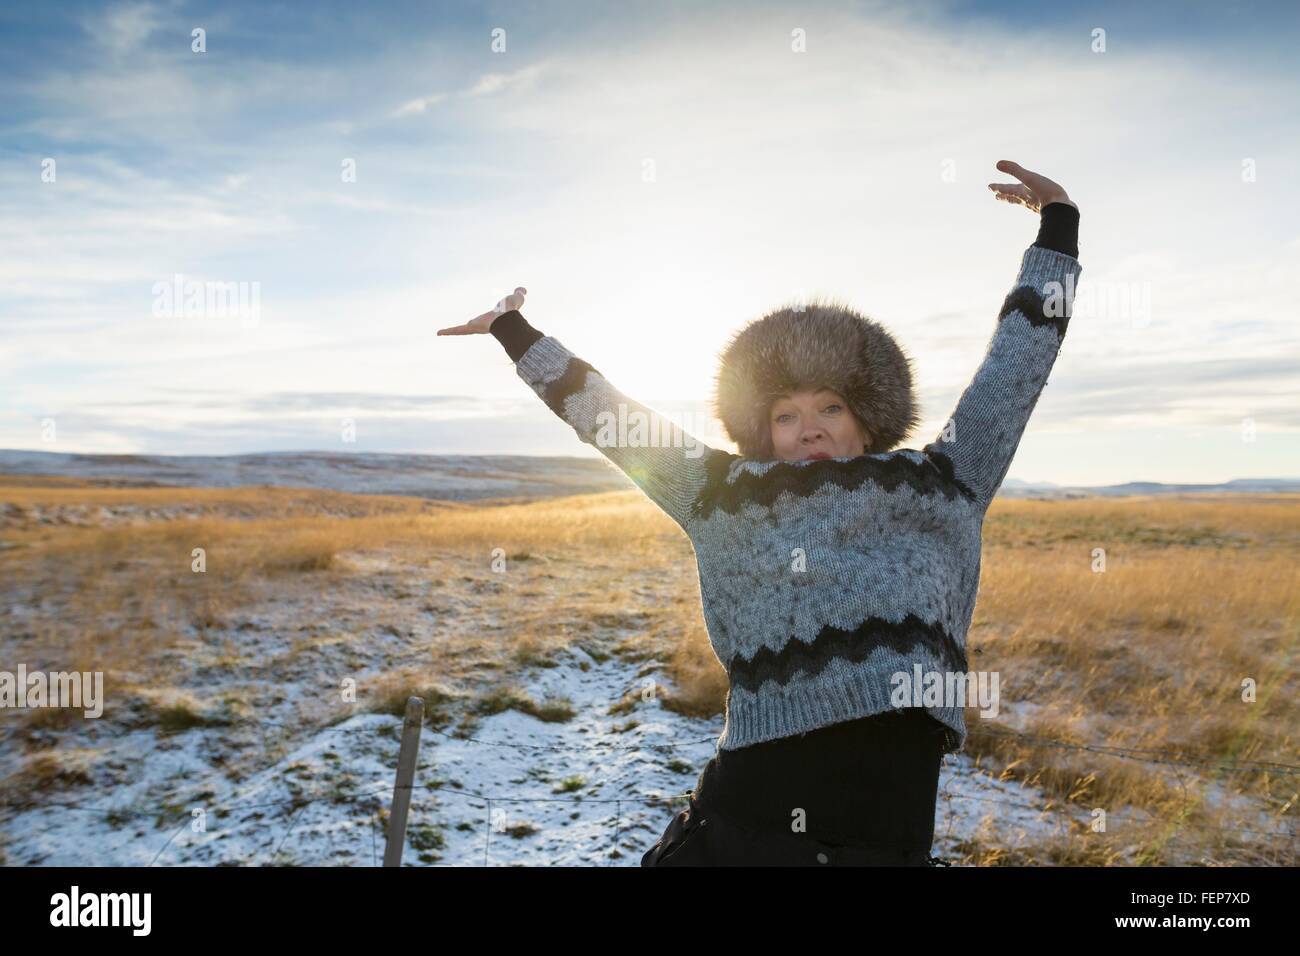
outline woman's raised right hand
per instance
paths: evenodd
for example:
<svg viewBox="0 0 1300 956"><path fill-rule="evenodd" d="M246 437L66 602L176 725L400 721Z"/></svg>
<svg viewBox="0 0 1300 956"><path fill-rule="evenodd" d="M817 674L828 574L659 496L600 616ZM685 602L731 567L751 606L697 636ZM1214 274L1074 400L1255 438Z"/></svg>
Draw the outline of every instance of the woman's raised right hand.
<svg viewBox="0 0 1300 956"><path fill-rule="evenodd" d="M526 289L522 287L517 287L512 294L505 297L497 303L495 308L479 315L462 325L445 328L438 330L437 335L456 335L489 333L492 322L499 316L507 312L521 308L526 294Z"/></svg>

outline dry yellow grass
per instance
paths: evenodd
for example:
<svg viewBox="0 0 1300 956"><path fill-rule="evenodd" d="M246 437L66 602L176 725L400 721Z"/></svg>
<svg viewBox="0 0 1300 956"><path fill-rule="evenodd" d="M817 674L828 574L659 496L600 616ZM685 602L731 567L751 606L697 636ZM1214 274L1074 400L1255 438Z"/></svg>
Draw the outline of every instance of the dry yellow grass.
<svg viewBox="0 0 1300 956"><path fill-rule="evenodd" d="M11 525L0 532L14 547L0 551L5 600L34 608L8 640L35 668L43 657L62 668L107 669L123 688L173 679L167 648L182 638L210 645L214 666L243 666L248 658L229 642L230 630L249 610L289 601L306 636L301 648L355 640L342 612L359 604L383 611L364 626L428 630L428 666L398 668L373 694L375 709L394 708L413 687L437 698L440 713L488 707L509 697L513 671L575 641L634 659L668 660L676 682L665 705L697 715L720 714L727 684L703 629L694 559L688 540L636 490L486 506L292 489L93 488L0 477L0 502L35 508L185 508L193 515L129 526ZM968 643L971 669L999 671L1003 701L1036 706L1023 730L1058 742L1166 750L1191 760L1296 761L1299 495L998 501L986 521L981 591ZM1061 804L1149 813L1149 821L1115 835L1068 832L1033 855L1061 862L1107 864L1136 845L1142 862L1161 863L1190 851L1208 862L1269 861L1265 838L1237 834L1244 821L1218 801L1237 793L1281 822L1294 819L1298 777L1283 774L1227 773L1123 758L983 732L1010 724L980 719L972 708L967 753L995 773L1037 786ZM1023 858L987 834L974 834L965 848L967 861L993 865ZM207 573L191 572L193 548L206 551ZM1257 701L1242 702L1242 681L1257 685ZM493 560L504 557L512 574L493 573Z"/></svg>
<svg viewBox="0 0 1300 956"><path fill-rule="evenodd" d="M998 501L987 521L979 603L968 640L972 667L1000 671L1003 700L1030 702L1038 708L1024 731L1057 741L1168 752L1149 756L1167 763L1132 760L980 732L999 723L972 719L967 753L991 755L1006 773L1083 807L1137 807L1152 814L1141 862L1165 862L1172 844L1194 834L1207 859L1232 858L1268 862L1267 848L1234 845L1234 827L1259 828L1220 808L1212 798L1240 793L1281 823L1293 819L1298 783L1295 775L1207 770L1177 763L1259 761L1297 764L1297 639L1300 622L1300 576L1295 559L1300 538L1300 496L1191 496L1184 498L1085 499L1068 501ZM1243 681L1255 682L1256 700L1243 701ZM1267 841L1245 835L1245 845Z"/></svg>

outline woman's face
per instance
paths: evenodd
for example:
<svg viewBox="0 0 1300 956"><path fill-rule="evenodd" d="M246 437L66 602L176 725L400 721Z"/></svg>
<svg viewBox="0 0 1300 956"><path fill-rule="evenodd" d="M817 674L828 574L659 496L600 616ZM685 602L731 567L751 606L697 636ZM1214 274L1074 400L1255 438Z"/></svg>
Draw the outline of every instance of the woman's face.
<svg viewBox="0 0 1300 956"><path fill-rule="evenodd" d="M803 390L778 398L772 405L769 415L774 458L788 461L815 458L854 457L864 455L869 436L840 394L833 390L824 388L819 390Z"/></svg>

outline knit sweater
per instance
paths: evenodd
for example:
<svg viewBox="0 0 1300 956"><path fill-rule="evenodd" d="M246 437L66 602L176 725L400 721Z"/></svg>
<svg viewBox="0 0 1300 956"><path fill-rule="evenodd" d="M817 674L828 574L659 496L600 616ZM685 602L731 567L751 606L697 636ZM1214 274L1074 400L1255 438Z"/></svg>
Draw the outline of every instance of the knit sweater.
<svg viewBox="0 0 1300 956"><path fill-rule="evenodd" d="M963 706L978 706L949 693L899 705L892 696L903 676L937 673L941 688L968 674L966 641L980 579L982 526L1061 347L1081 267L1077 257L1077 209L1055 202L1042 210L1038 240L1023 252L1018 273L1001 307L982 362L937 438L922 447L812 461L759 461L704 445L672 422L617 390L601 373L513 310L495 318L490 330L516 364L516 372L546 405L641 488L690 538L697 561L703 614L713 650L727 673L729 685L719 750L735 749L907 706L921 705L945 727L944 753L962 750L967 734ZM651 446L611 424L640 412L660 439Z"/></svg>

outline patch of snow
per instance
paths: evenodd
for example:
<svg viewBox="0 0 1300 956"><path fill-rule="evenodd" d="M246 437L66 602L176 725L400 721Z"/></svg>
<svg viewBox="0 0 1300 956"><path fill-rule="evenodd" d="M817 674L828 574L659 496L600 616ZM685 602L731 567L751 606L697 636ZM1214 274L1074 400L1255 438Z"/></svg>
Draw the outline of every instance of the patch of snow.
<svg viewBox="0 0 1300 956"><path fill-rule="evenodd" d="M599 662L577 646L561 655L562 666L532 668L520 687L537 702L566 697L576 713L570 720L550 722L513 709L480 719L465 739L423 727L403 865L633 865L662 833L716 750L719 722L677 715L652 695L625 713L609 714L610 705L639 692L647 676L657 680L656 662L627 662L615 656ZM170 737L141 732L99 742L105 759L130 764L132 777L99 802L72 794L51 797L50 803L79 802L85 810L49 805L9 813L4 827L9 865L212 865L219 864L376 865L385 850L381 816L391 802L402 720L387 715L357 714L333 726L311 732L273 764L234 784L211 759L230 728L200 728ZM961 755L949 755L941 776L934 853L942 855L994 813L995 830L1011 839L1031 841L1057 830L1059 817L1019 806L1044 802L1017 784L989 779Z"/></svg>

